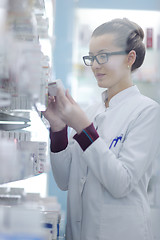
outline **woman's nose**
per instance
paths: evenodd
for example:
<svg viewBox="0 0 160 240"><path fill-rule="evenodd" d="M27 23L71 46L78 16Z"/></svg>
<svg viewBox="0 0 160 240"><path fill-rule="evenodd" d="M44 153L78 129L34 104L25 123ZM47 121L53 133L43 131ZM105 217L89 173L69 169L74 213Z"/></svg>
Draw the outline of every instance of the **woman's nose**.
<svg viewBox="0 0 160 240"><path fill-rule="evenodd" d="M92 65L92 68L96 69L94 68L100 68L101 66L97 61L95 58Z"/></svg>

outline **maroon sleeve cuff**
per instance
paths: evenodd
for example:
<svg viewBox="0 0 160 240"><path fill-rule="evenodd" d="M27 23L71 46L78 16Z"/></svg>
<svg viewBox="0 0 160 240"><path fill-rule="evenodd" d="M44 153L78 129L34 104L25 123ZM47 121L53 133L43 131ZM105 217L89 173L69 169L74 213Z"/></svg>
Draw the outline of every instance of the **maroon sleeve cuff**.
<svg viewBox="0 0 160 240"><path fill-rule="evenodd" d="M94 127L93 123L90 125L79 134L75 134L73 138L78 142L83 151L85 151L99 136L95 128Z"/></svg>
<svg viewBox="0 0 160 240"><path fill-rule="evenodd" d="M68 127L66 126L65 128L60 131L56 132L52 132L51 127L50 130L50 138L51 142L50 146L51 152L59 152L63 150L67 147L68 143L68 132L67 134Z"/></svg>

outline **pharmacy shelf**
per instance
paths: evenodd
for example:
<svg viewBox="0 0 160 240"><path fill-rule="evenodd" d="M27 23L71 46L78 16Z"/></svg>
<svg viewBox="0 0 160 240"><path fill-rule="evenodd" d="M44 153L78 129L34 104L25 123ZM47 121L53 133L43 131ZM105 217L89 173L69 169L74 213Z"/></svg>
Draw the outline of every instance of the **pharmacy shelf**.
<svg viewBox="0 0 160 240"><path fill-rule="evenodd" d="M47 128L42 120L41 111L45 110L47 106L48 92L48 82L51 76L51 70L52 66L51 59L52 59L51 52L53 46L51 42L53 34L53 25L54 1L50 0L9 0L0 5L0 53L0 138L1 142L0 151L0 161L3 166L0 170L0 184L23 179L37 175L42 173L48 171L49 167L48 154L48 146L49 138Z"/></svg>

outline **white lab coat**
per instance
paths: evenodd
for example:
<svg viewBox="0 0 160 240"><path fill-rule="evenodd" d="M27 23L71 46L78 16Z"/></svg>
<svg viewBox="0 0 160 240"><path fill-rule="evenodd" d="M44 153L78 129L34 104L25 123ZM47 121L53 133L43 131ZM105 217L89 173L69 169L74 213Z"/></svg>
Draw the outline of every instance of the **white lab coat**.
<svg viewBox="0 0 160 240"><path fill-rule="evenodd" d="M63 151L56 153L51 153L51 161L54 177L59 187L63 190L68 190L67 221L67 240L153 240L152 229L150 219L150 210L148 201L147 190L148 183L152 173L152 164L159 151L160 145L160 109L159 104L141 94L136 86L132 86L114 96L110 101L108 109L102 102L90 108L87 113L98 132L100 137L94 142L83 152L78 143L71 137L68 147Z"/></svg>

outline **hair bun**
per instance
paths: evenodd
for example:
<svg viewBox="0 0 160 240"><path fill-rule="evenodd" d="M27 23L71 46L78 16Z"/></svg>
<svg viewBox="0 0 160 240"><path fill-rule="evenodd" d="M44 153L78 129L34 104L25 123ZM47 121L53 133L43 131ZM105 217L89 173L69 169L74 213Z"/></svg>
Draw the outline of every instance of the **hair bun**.
<svg viewBox="0 0 160 240"><path fill-rule="evenodd" d="M142 28L137 24L136 23L131 21L126 18L124 18L123 17L122 22L123 20L126 25L127 27L128 25L128 29L133 29L131 30L134 34L135 32L135 36L138 35L143 41L144 37L144 32Z"/></svg>
<svg viewBox="0 0 160 240"><path fill-rule="evenodd" d="M135 30L135 32L143 41L144 37L144 33L142 29L142 28L139 27L139 28Z"/></svg>

